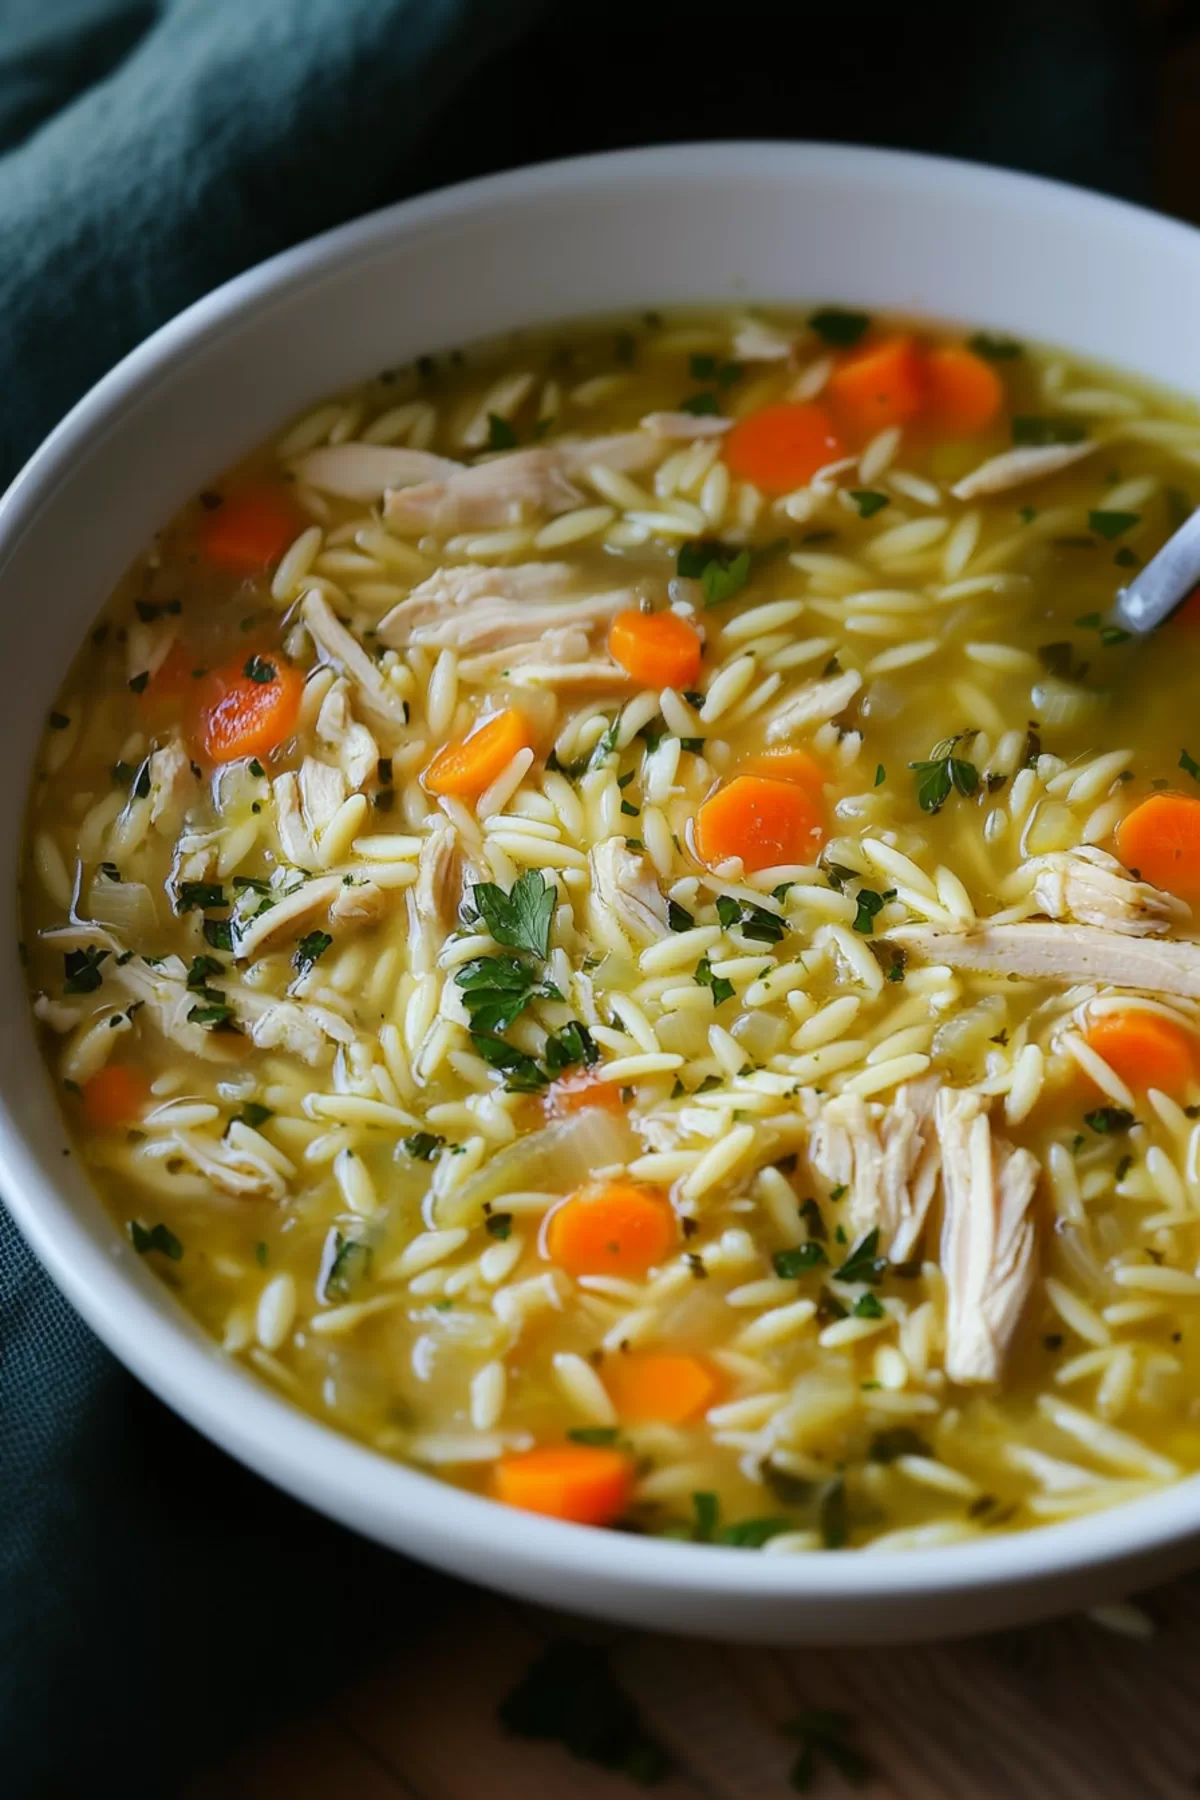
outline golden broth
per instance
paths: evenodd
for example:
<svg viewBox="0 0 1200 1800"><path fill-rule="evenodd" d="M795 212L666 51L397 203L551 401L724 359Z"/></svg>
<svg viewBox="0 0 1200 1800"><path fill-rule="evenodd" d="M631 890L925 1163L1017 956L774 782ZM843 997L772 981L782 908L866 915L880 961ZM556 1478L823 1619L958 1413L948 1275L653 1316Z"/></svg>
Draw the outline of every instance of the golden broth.
<svg viewBox="0 0 1200 1800"><path fill-rule="evenodd" d="M905 327L829 314L748 323L717 315L643 319L519 339L393 372L313 413L182 510L120 583L62 686L33 785L24 898L29 975L65 1117L106 1205L206 1329L317 1417L465 1485L564 1510L496 1474L538 1445L620 1453L627 1477L604 1522L788 1550L945 1540L1066 1517L1137 1494L1198 1466L1196 1075L1151 1098L1096 1085L1071 1047L1101 1019L1114 985L966 970L894 946L905 926L969 934L977 919L1034 920L1031 859L1112 850L1119 820L1158 789L1193 789L1195 624L1184 616L1143 645L1103 627L1115 590L1192 508L1200 434L1194 409L1026 345L971 340L1002 391L995 415L965 433L922 411L871 431L833 398L846 363ZM955 1379L938 1188L911 1254L888 1261L810 1153L825 1105L857 1094L872 1130L920 1082L980 1094L995 1139L1037 1159L1020 1318L999 1344L998 1379ZM688 405L697 431L783 403L827 406L839 452L775 494L738 477L734 437L646 437L632 471L576 455L551 485L488 512L403 498L390 517L375 464L319 456L366 443L470 462L638 431L642 418ZM630 589L629 606L674 607L704 638L700 675L668 692L614 675L604 644L611 613L495 641L453 597L455 569L491 570L480 592L526 564L568 566L529 609ZM819 766L820 853L746 872L697 860L702 804L768 745L803 747ZM597 1169L620 1171L668 1210L670 1246L648 1267L568 1273L554 1255L554 1210ZM501 706L521 712L533 755L474 795L435 795L421 781L435 753ZM1014 443L1094 443L1072 466L964 501L951 488ZM546 956L490 936L473 888L547 892ZM485 988L501 963L530 991L511 1024L473 1033L463 972L482 963ZM658 919L641 937L598 884L589 850L616 840ZM589 1057L610 1105L564 1112L553 1140L538 1136ZM1187 1045L1196 1002L1158 989L1132 998ZM417 627L384 623L438 569L450 580ZM314 592L367 653L362 668L322 641ZM827 717L813 693L849 675L852 689ZM433 827L447 829L440 873L427 848ZM964 336L911 327L933 348Z"/></svg>

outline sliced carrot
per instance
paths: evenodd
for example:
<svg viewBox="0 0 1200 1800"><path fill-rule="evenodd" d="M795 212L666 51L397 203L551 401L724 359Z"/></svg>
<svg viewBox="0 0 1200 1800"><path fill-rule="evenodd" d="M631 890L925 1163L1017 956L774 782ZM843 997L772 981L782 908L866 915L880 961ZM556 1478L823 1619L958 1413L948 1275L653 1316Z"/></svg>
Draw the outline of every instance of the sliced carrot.
<svg viewBox="0 0 1200 1800"><path fill-rule="evenodd" d="M929 351L924 362L928 386L928 415L931 423L948 435L956 437L974 436L985 430L1001 410L1005 397L1003 385L993 366L964 346L946 346Z"/></svg>
<svg viewBox="0 0 1200 1800"><path fill-rule="evenodd" d="M715 1402L720 1385L716 1375L704 1361L691 1354L629 1353L614 1360L605 1375L606 1386L622 1421L630 1424L656 1422L679 1425L695 1418Z"/></svg>
<svg viewBox="0 0 1200 1800"><path fill-rule="evenodd" d="M604 1273L637 1277L664 1259L676 1237L675 1219L664 1191L617 1180L575 1194L549 1214L543 1235L546 1256L572 1276Z"/></svg>
<svg viewBox="0 0 1200 1800"><path fill-rule="evenodd" d="M427 767L422 778L427 789L434 794L476 798L500 775L520 750L533 747L534 735L529 719L516 708L506 708L489 716L466 737L443 747Z"/></svg>
<svg viewBox="0 0 1200 1800"><path fill-rule="evenodd" d="M684 688L694 684L700 673L702 646L698 631L685 619L671 611L645 613L630 609L618 614L613 621L608 638L608 649L614 660L638 682L651 688Z"/></svg>
<svg viewBox="0 0 1200 1800"><path fill-rule="evenodd" d="M696 824L696 847L700 860L711 867L738 856L747 874L770 867L814 861L825 836L825 810L819 797L792 780L780 781L757 775L740 775L717 790L699 807Z"/></svg>
<svg viewBox="0 0 1200 1800"><path fill-rule="evenodd" d="M815 402L780 402L755 411L739 421L725 438L723 457L731 472L769 494L778 495L807 484L819 468L843 456L843 444L825 409Z"/></svg>
<svg viewBox="0 0 1200 1800"><path fill-rule="evenodd" d="M264 569L279 558L301 529L303 522L290 498L276 487L251 488L226 498L204 521L200 534L201 545L209 560L223 567L246 573Z"/></svg>
<svg viewBox="0 0 1200 1800"><path fill-rule="evenodd" d="M762 776L772 780L793 783L805 788L818 798L822 793L828 774L817 759L804 750L797 748L781 748L755 754L742 760L738 766L738 774Z"/></svg>
<svg viewBox="0 0 1200 1800"><path fill-rule="evenodd" d="M98 1130L113 1130L129 1125L142 1116L150 1096L149 1080L142 1073L125 1064L107 1064L81 1086L83 1116L88 1125Z"/></svg>
<svg viewBox="0 0 1200 1800"><path fill-rule="evenodd" d="M635 1470L631 1456L608 1446L568 1445L539 1447L501 1457L492 1468L492 1492L504 1504L546 1516L587 1525L610 1525L626 1510L632 1491Z"/></svg>
<svg viewBox="0 0 1200 1800"><path fill-rule="evenodd" d="M211 671L198 685L198 737L205 754L214 763L223 764L242 758L268 755L295 731L304 685L303 673L273 653L256 654Z"/></svg>
<svg viewBox="0 0 1200 1800"><path fill-rule="evenodd" d="M600 1107L618 1114L625 1110L618 1084L606 1080L599 1069L572 1070L552 1083L543 1098L543 1110L548 1119L562 1119L589 1108Z"/></svg>
<svg viewBox="0 0 1200 1800"><path fill-rule="evenodd" d="M1116 831L1117 854L1126 867L1137 870L1141 878L1186 900L1200 900L1200 799L1173 792L1153 793L1122 820Z"/></svg>
<svg viewBox="0 0 1200 1800"><path fill-rule="evenodd" d="M1181 1095L1197 1077L1197 1039L1184 1028L1160 1016L1133 1009L1097 1015L1089 1024L1085 1040L1129 1087L1142 1092L1152 1087L1173 1096Z"/></svg>
<svg viewBox="0 0 1200 1800"><path fill-rule="evenodd" d="M864 443L884 427L905 424L923 409L927 396L925 358L911 337L901 335L851 355L832 374L826 388L832 413L844 437L855 444Z"/></svg>

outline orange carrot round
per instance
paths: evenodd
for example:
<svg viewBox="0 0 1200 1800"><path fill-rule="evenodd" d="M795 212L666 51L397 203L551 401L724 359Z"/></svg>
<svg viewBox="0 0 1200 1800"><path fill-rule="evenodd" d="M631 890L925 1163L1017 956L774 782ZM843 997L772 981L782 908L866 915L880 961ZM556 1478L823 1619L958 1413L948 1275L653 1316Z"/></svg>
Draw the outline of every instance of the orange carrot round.
<svg viewBox="0 0 1200 1800"><path fill-rule="evenodd" d="M657 1422L680 1425L695 1418L714 1404L720 1385L715 1373L699 1357L688 1354L654 1353L629 1353L614 1359L605 1372L605 1383L622 1422L631 1424Z"/></svg>
<svg viewBox="0 0 1200 1800"><path fill-rule="evenodd" d="M426 768L423 777L425 787L434 794L476 799L504 770L518 752L533 745L534 734L529 720L517 708L506 708L487 717L465 737L443 747Z"/></svg>
<svg viewBox="0 0 1200 1800"><path fill-rule="evenodd" d="M615 1113L625 1111L618 1084L606 1080L599 1069L581 1069L571 1071L561 1076L551 1084L543 1098L543 1109L547 1118L555 1120L564 1118L589 1108L600 1107Z"/></svg>
<svg viewBox="0 0 1200 1800"><path fill-rule="evenodd" d="M843 456L843 444L825 409L815 402L780 402L758 410L737 422L725 439L723 457L732 474L753 484L767 494L780 495L807 484L819 468Z"/></svg>
<svg viewBox="0 0 1200 1800"><path fill-rule="evenodd" d="M1149 796L1122 820L1116 831L1117 854L1128 869L1136 869L1141 878L1186 900L1200 900L1200 799L1174 792L1161 792Z"/></svg>
<svg viewBox="0 0 1200 1800"><path fill-rule="evenodd" d="M991 364L963 346L947 346L929 351L925 360L928 389L928 415L931 423L947 435L965 437L977 435L990 425L1001 409L1005 396L1002 382Z"/></svg>
<svg viewBox="0 0 1200 1800"><path fill-rule="evenodd" d="M830 377L826 390L832 413L844 437L853 443L864 443L884 427L904 424L921 412L927 400L926 360L911 337L901 335L848 356Z"/></svg>
<svg viewBox="0 0 1200 1800"><path fill-rule="evenodd" d="M1136 1009L1099 1014L1087 1026L1086 1041L1130 1088L1143 1092L1152 1087L1175 1097L1185 1092L1197 1076L1197 1041L1191 1033L1168 1019Z"/></svg>
<svg viewBox="0 0 1200 1800"><path fill-rule="evenodd" d="M83 1116L87 1124L96 1130L115 1130L133 1123L142 1116L150 1096L149 1080L141 1072L124 1064L108 1064L82 1084L81 1092Z"/></svg>
<svg viewBox="0 0 1200 1800"><path fill-rule="evenodd" d="M755 775L778 781L794 783L809 790L816 798L821 796L827 776L826 769L804 749L786 747L754 754L742 760L738 766L738 774Z"/></svg>
<svg viewBox="0 0 1200 1800"><path fill-rule="evenodd" d="M302 527L303 522L289 497L275 487L252 488L226 498L204 521L200 534L201 545L209 560L225 568L244 573L263 570L278 559Z"/></svg>
<svg viewBox="0 0 1200 1800"><path fill-rule="evenodd" d="M600 1187L578 1191L549 1214L542 1237L546 1256L572 1276L604 1273L638 1277L665 1258L676 1238L675 1219L665 1193L658 1189L615 1180Z"/></svg>
<svg viewBox="0 0 1200 1800"><path fill-rule="evenodd" d="M700 674L702 646L698 632L689 622L674 612L643 613L633 608L618 614L613 621L608 638L608 649L614 660L638 682L652 688L684 688L694 684Z"/></svg>
<svg viewBox="0 0 1200 1800"><path fill-rule="evenodd" d="M634 1467L631 1457L617 1448L567 1444L540 1447L503 1456L493 1466L492 1489L494 1496L505 1504L535 1513L577 1523L602 1526L615 1522L628 1506L633 1487Z"/></svg>
<svg viewBox="0 0 1200 1800"><path fill-rule="evenodd" d="M715 791L699 808L696 824L696 849L701 861L712 867L734 857L740 858L747 874L766 868L814 861L824 840L825 822L823 803L806 788L792 781L780 781L756 775L740 775Z"/></svg>
<svg viewBox="0 0 1200 1800"><path fill-rule="evenodd" d="M198 735L206 757L220 765L243 758L268 755L291 736L296 726L305 681L302 672L271 653L252 653L243 661L234 662L214 670L199 683Z"/></svg>

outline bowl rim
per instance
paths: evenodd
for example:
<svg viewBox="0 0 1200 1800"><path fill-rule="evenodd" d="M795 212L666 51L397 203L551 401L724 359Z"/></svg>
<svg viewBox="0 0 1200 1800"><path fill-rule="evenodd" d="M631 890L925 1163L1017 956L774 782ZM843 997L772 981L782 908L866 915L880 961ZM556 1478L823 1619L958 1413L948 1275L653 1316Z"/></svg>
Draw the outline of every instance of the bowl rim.
<svg viewBox="0 0 1200 1800"><path fill-rule="evenodd" d="M499 1585L519 1586L518 1570L534 1568L569 1582L583 1574L597 1584L780 1602L879 1600L952 1595L1063 1577L1170 1546L1200 1531L1200 1475L1084 1518L937 1547L841 1555L751 1556L732 1548L674 1542L577 1526L509 1509L382 1455L301 1410L218 1348L174 1301L168 1311L88 1229L73 1203L44 1173L20 1123L0 1095L0 1188L17 1226L61 1291L107 1347L159 1397L206 1436L277 1486L380 1542L451 1568L486 1544ZM614 151L531 165L418 195L345 223L268 259L203 296L133 349L69 410L0 497L0 584L9 553L53 499L60 476L160 374L246 318L350 265L365 265L397 237L502 204L570 193L579 198L653 177L785 176L818 169L853 185L886 178L929 192L969 188L982 202L1011 202L1065 218L1116 222L1134 238L1174 236L1195 256L1200 237L1192 227L1137 206L1042 177L919 153L815 142L700 142Z"/></svg>

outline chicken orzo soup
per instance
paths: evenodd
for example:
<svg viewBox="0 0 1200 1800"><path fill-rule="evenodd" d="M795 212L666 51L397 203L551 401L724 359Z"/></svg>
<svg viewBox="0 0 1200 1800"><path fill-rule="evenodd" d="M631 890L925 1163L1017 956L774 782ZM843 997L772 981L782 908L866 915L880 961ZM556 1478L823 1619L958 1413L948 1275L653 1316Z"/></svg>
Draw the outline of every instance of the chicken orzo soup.
<svg viewBox="0 0 1200 1800"><path fill-rule="evenodd" d="M1200 957L1189 907L1200 898L1200 754L1194 606L1142 645L1105 622L1116 589L1191 508L1200 487L1200 421L1191 408L1007 338L916 327L826 307L802 316L653 315L422 360L316 409L182 510L124 578L72 668L48 722L30 806L24 945L47 1056L78 1151L134 1246L223 1345L302 1406L385 1453L544 1515L781 1552L939 1543L1076 1516L1149 1491L1200 1466Z"/></svg>

